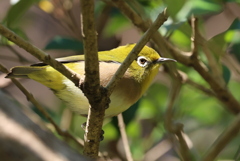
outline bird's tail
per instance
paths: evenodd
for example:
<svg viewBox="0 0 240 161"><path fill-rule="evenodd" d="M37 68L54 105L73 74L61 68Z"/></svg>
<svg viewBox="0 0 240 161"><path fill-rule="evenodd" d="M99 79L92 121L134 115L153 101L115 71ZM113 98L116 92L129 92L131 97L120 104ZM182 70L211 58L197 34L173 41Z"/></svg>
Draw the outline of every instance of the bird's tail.
<svg viewBox="0 0 240 161"><path fill-rule="evenodd" d="M8 73L8 75L4 78L29 78L28 75L34 72L42 70L45 67L31 67L17 66L18 67L14 67L12 68L10 73Z"/></svg>

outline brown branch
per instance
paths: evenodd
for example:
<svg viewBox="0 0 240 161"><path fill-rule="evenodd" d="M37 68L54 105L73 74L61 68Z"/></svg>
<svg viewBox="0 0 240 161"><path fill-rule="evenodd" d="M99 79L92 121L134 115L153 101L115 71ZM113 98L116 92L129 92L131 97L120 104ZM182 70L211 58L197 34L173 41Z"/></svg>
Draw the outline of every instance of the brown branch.
<svg viewBox="0 0 240 161"><path fill-rule="evenodd" d="M116 85L120 80L126 71L129 66L136 58L138 54L149 40L150 40L151 36L153 36L161 25L167 20L166 9L161 13L160 13L155 21L144 34L142 37L132 50L124 61L119 68L115 74L109 82L106 87L107 90L109 95L111 94L113 90Z"/></svg>
<svg viewBox="0 0 240 161"><path fill-rule="evenodd" d="M84 154L92 158L98 158L98 153L100 141L100 138L102 134L102 127L104 116L105 110L109 104L109 98L106 94L106 90L102 87L100 87L99 64L98 58L97 41L97 37L95 29L94 14L94 0L80 0L81 9L82 31L82 36L84 41L85 65L85 79L83 84L81 88L88 99L90 105L86 127L85 134Z"/></svg>
<svg viewBox="0 0 240 161"><path fill-rule="evenodd" d="M22 93L26 96L27 100L31 102L44 116L54 127L58 134L63 137L72 139L76 144L82 147L83 145L72 135L67 131L62 131L61 129L54 121L51 117L37 101L32 94L27 91L27 89L22 86L20 82L13 78L11 78L12 82L19 88ZM9 72L1 63L0 66L0 71L1 71L5 73L9 73Z"/></svg>
<svg viewBox="0 0 240 161"><path fill-rule="evenodd" d="M239 129L240 121L240 114L238 114L231 124L228 126L227 127L223 133L221 134L210 148L203 158L202 161L210 161L214 160L217 156L226 146L232 139L238 135L240 128Z"/></svg>
<svg viewBox="0 0 240 161"><path fill-rule="evenodd" d="M187 79L185 83L201 91L206 94L206 95L215 97L216 96L214 92L212 90L205 87L204 86L197 83L190 79Z"/></svg>
<svg viewBox="0 0 240 161"><path fill-rule="evenodd" d="M207 88L200 84L199 84L188 78L187 74L181 71L179 71L177 72L181 75L182 79L182 83L188 84L189 85L195 88L196 89L201 91L207 95L216 97L214 92L210 89Z"/></svg>
<svg viewBox="0 0 240 161"><path fill-rule="evenodd" d="M208 47L207 42L205 40L201 40L204 42L200 45L202 45L202 49L208 61L209 68L211 69L211 73L212 77L216 80L218 80L218 84L220 84L223 88L226 85L222 76L222 69L221 65L217 60L217 58L216 58Z"/></svg>
<svg viewBox="0 0 240 161"><path fill-rule="evenodd" d="M130 149L127 136L125 129L125 126L122 114L121 112L117 117L118 119L118 124L122 139L125 152L126 156L126 159L129 161L133 161L132 155Z"/></svg>
<svg viewBox="0 0 240 161"><path fill-rule="evenodd" d="M184 134L183 131L183 125L179 123L176 126L175 124L176 128L175 126L176 130L175 133L179 143L180 147L179 146L179 151L183 161L189 161L193 160L191 156L189 148L183 134Z"/></svg>
<svg viewBox="0 0 240 161"><path fill-rule="evenodd" d="M61 73L69 79L77 86L79 87L79 84L80 76L76 73L72 71L66 67L61 63L60 63L54 59L49 55L38 48L34 46L17 35L10 30L5 27L1 24L0 25L0 34L2 35L14 43L28 52L32 55L39 59L41 61L47 64L48 64Z"/></svg>

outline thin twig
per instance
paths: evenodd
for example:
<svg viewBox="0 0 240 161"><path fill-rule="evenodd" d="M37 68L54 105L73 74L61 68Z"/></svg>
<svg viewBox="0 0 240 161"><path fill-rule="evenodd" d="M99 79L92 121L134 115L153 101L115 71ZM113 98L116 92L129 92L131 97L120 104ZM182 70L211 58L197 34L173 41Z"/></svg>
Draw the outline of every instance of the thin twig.
<svg viewBox="0 0 240 161"><path fill-rule="evenodd" d="M221 61L217 61L217 59L213 54L208 47L206 43L208 42L204 42L202 45L202 49L208 61L208 63L212 77L216 80L218 80L218 84L219 84L223 87L225 87L225 83L222 75L222 69L221 64L218 63Z"/></svg>
<svg viewBox="0 0 240 161"><path fill-rule="evenodd" d="M182 124L178 124L178 127L175 133L178 140L180 146L179 151L181 155L181 156L183 159L183 161L191 161L192 159L189 148L183 134L184 134L183 130L183 126Z"/></svg>
<svg viewBox="0 0 240 161"><path fill-rule="evenodd" d="M118 124L122 139L123 143L123 145L126 155L126 157L128 161L133 161L132 155L130 149L127 136L125 129L125 126L122 114L121 112L117 117L118 119Z"/></svg>
<svg viewBox="0 0 240 161"><path fill-rule="evenodd" d="M28 101L29 101L43 114L48 121L52 124L59 135L65 137L65 138L69 138L73 140L78 145L82 147L84 145L82 144L72 135L67 131L62 131L61 129L54 121L51 117L37 101L32 94L28 92L26 88L22 86L20 82L13 78L11 78L12 82L17 86L26 97ZM0 71L4 72L5 73L9 73L9 72L1 63L0 66Z"/></svg>
<svg viewBox="0 0 240 161"><path fill-rule="evenodd" d="M198 40L197 36L198 34L197 19L197 18L193 16L195 15L192 15L191 20L192 35L191 38L192 44L191 42L192 53L191 57L195 56L195 57L199 56L197 55L198 53L198 44L197 40Z"/></svg>
<svg viewBox="0 0 240 161"><path fill-rule="evenodd" d="M222 133L213 144L204 156L202 160L200 161L213 161L218 155L227 145L230 141L238 135L240 128L239 129L240 121L240 114L238 114L231 124L228 126L227 127L223 133L222 131Z"/></svg>
<svg viewBox="0 0 240 161"><path fill-rule="evenodd" d="M0 34L2 35L22 48L37 58L41 61L51 66L72 81L75 85L79 87L80 79L80 75L72 71L66 67L61 63L60 63L54 59L49 55L38 48L34 46L22 38L17 35L7 28L0 24Z"/></svg>
<svg viewBox="0 0 240 161"><path fill-rule="evenodd" d="M170 139L169 138L165 138L167 139L162 140L157 144L155 145L150 149L146 152L143 160L146 161L151 161L155 160L153 161L157 160L169 151L173 146L173 145Z"/></svg>
<svg viewBox="0 0 240 161"><path fill-rule="evenodd" d="M215 96L215 93L210 89L207 88L202 85L197 83L190 79L189 78L186 73L182 72L183 71L179 71L177 72L181 75L182 79L182 83L188 84L189 85L201 91L207 95L212 96L216 97Z"/></svg>
<svg viewBox="0 0 240 161"><path fill-rule="evenodd" d="M31 62L24 57L10 45L6 45L7 48L11 51L13 51L11 52L15 54L13 55L16 55L19 59L20 62L27 62L27 63Z"/></svg>
<svg viewBox="0 0 240 161"><path fill-rule="evenodd" d="M107 90L109 95L111 94L113 90L116 85L120 80L128 68L131 63L136 59L138 54L149 40L150 40L151 37L166 20L167 20L166 9L161 13L160 13L155 21L143 35L139 41L132 50L124 61L116 72L115 74L109 82L106 87Z"/></svg>
<svg viewBox="0 0 240 161"><path fill-rule="evenodd" d="M204 86L197 83L190 79L188 79L184 82L187 84L201 91L207 95L210 96L214 96L215 98L215 94L212 90L205 87Z"/></svg>

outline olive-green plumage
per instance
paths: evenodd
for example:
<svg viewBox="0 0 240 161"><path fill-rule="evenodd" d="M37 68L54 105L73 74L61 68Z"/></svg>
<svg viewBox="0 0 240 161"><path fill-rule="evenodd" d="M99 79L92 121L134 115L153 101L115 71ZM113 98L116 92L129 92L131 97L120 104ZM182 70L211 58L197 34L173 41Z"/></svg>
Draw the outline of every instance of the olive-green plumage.
<svg viewBox="0 0 240 161"><path fill-rule="evenodd" d="M105 112L105 117L111 117L116 115L126 110L140 98L147 89L158 72L161 63L165 61L175 61L172 59L164 58L160 58L159 54L156 51L149 47L145 46L139 54L137 59L132 63L120 81L115 88L111 96L110 95L111 102L109 108ZM61 99L74 111L82 115L87 115L89 106L88 101L82 92L69 80L64 76L50 66L42 63L38 63L40 64L35 64L29 67L16 67L12 68L11 73L7 74L7 78L29 78L34 80L48 87L54 91L55 95ZM100 81L101 85L106 86L121 64L136 44L131 44L129 45L123 46L113 49L109 51L105 51L99 52ZM77 56L72 56L61 58L55 59L61 62L66 66L79 74L84 80L84 55L79 55Z"/></svg>

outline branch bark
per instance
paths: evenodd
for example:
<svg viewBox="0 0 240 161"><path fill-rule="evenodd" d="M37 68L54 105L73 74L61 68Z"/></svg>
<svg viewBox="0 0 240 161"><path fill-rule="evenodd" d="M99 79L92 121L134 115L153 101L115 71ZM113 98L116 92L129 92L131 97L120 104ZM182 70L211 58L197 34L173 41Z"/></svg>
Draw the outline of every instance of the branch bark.
<svg viewBox="0 0 240 161"><path fill-rule="evenodd" d="M102 128L105 110L109 105L109 98L106 94L106 90L102 87L100 87L99 65L98 56L97 41L97 37L95 28L94 15L94 0L81 0L80 3L81 9L82 35L84 44L85 62L85 77L84 82L81 87L85 95L88 99L89 103L89 107L88 117L86 125L85 135L84 142L84 154L89 157L94 158L98 157L99 146L101 138L102 132Z"/></svg>
<svg viewBox="0 0 240 161"><path fill-rule="evenodd" d="M133 161L132 155L130 149L128 139L125 128L125 124L123 118L122 113L121 113L117 116L118 120L118 124L122 139L123 145L125 151L126 157L128 161Z"/></svg>

